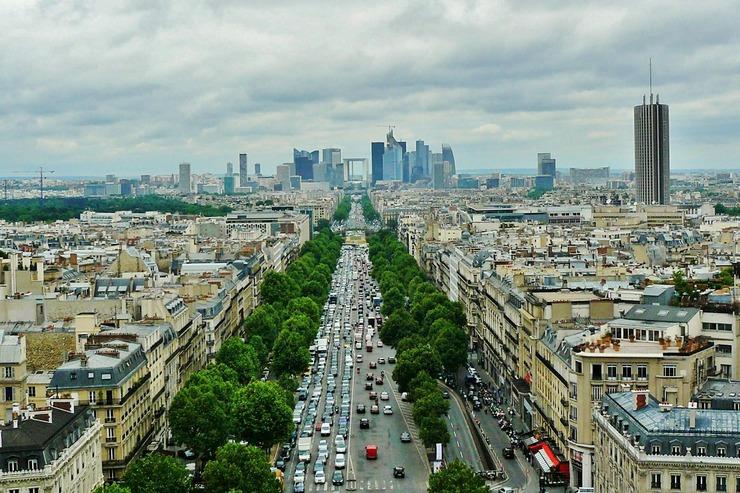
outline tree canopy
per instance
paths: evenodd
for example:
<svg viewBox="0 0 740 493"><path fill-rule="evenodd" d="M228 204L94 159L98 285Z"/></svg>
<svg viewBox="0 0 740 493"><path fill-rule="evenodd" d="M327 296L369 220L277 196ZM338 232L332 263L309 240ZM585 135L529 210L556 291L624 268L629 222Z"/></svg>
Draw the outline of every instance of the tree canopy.
<svg viewBox="0 0 740 493"><path fill-rule="evenodd" d="M234 407L236 431L239 437L248 442L262 448L266 448L287 439L293 429L292 414L292 408L286 401L286 397L282 388L274 382L253 381L249 384L240 388L234 398Z"/></svg>
<svg viewBox="0 0 740 493"><path fill-rule="evenodd" d="M209 493L227 493L233 491L239 491L243 493L280 493L280 486L270 469L270 465L263 451L254 446L243 445L236 443L227 443L218 449L213 460L206 465L203 477Z"/></svg>
<svg viewBox="0 0 740 493"><path fill-rule="evenodd" d="M191 489L191 479L190 474L182 462L173 457L154 453L139 458L130 465L124 474L122 480L123 485L129 488L132 493L189 493Z"/></svg>
<svg viewBox="0 0 740 493"><path fill-rule="evenodd" d="M428 493L489 493L490 491L484 480L475 474L471 468L459 460L448 463L444 469L430 476L429 481Z"/></svg>

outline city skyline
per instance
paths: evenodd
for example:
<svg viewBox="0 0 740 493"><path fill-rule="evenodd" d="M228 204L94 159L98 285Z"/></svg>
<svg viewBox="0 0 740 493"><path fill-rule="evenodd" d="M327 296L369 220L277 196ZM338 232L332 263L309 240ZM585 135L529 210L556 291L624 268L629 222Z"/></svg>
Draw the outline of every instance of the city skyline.
<svg viewBox="0 0 740 493"><path fill-rule="evenodd" d="M105 172L165 173L184 160L196 169L217 171L244 149L263 165L263 173L274 173L276 165L289 160L291 148L339 147L348 156L370 157L366 145L382 136L378 126L394 124L398 135L409 142L418 137L433 144L449 142L455 147L458 170L530 166L532 154L543 148L558 154L561 167L608 167L628 170L633 164L632 105L648 89L647 59L654 57L655 90L672 103L672 169L731 167L740 116L735 56L740 44L735 28L738 15L720 2L678 6L655 1L638 9L620 5L592 7L573 2L548 8L537 2L465 3L430 3L422 9L410 3L381 3L371 10L359 3L325 4L319 17L312 6L294 4L215 7L207 3L119 8L99 4L89 11L68 3L53 7L3 5L0 10L8 55L5 65L3 131L0 135L0 175L44 164L64 175L82 175L92 168ZM288 33L318 31L330 23L338 36L300 36ZM427 36L429 24L448 34L432 39ZM252 60L247 66L234 66L237 59ZM291 67L303 75L284 77ZM394 62L388 66L386 53L394 52ZM28 60L48 60L52 62L29 65Z"/></svg>

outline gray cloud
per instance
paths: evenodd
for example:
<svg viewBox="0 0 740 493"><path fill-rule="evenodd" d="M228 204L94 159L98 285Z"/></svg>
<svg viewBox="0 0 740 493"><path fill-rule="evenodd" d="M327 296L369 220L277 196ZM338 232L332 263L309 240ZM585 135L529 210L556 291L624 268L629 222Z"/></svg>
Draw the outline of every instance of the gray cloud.
<svg viewBox="0 0 740 493"><path fill-rule="evenodd" d="M183 1L73 2L12 0L0 4L0 153L0 174L38 161L54 166L58 174L170 172L180 160L191 160L195 171L219 171L242 150L269 169L290 158L292 147L314 148L341 146L346 155L368 156L370 141L384 138L383 124L394 123L402 140L423 138L435 146L452 143L460 168L531 166L537 151L552 151L564 166L609 165L628 168L632 165L632 108L647 90L647 58L654 57L655 89L671 107L673 167L734 167L740 118L740 35L736 30L740 15L731 1L652 1L639 3L564 1L396 1L360 2Z"/></svg>

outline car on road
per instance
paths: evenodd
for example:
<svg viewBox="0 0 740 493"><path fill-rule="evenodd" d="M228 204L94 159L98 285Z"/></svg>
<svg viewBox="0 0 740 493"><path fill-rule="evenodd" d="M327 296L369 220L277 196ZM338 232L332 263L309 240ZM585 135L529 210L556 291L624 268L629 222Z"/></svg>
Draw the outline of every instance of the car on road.
<svg viewBox="0 0 740 493"><path fill-rule="evenodd" d="M321 436L329 436L331 433L331 426L327 423L322 423L320 429Z"/></svg>
<svg viewBox="0 0 740 493"><path fill-rule="evenodd" d="M502 456L507 459L514 459L515 457L514 449L511 447L504 447L502 451Z"/></svg>
<svg viewBox="0 0 740 493"><path fill-rule="evenodd" d="M341 453L337 453L335 457L334 462L335 469L344 469L346 465L345 454Z"/></svg>
<svg viewBox="0 0 740 493"><path fill-rule="evenodd" d="M335 440L335 449L337 453L341 453L342 454L346 453L347 448L345 440L343 436L339 435L338 435Z"/></svg>
<svg viewBox="0 0 740 493"><path fill-rule="evenodd" d="M356 410L357 413L359 414L363 414L366 412L366 408L364 404L358 404Z"/></svg>
<svg viewBox="0 0 740 493"><path fill-rule="evenodd" d="M362 418L360 421L360 429L369 429L370 427L370 422L368 418Z"/></svg>
<svg viewBox="0 0 740 493"><path fill-rule="evenodd" d="M388 401L389 400L389 396L388 392L381 392L380 396L380 400L384 401Z"/></svg>
<svg viewBox="0 0 740 493"><path fill-rule="evenodd" d="M405 471L404 467L400 466L395 466L393 470L393 477L396 478L404 478L405 476Z"/></svg>
<svg viewBox="0 0 740 493"><path fill-rule="evenodd" d="M386 362L385 358L381 357L380 358L379 357L377 361L379 365L380 363L381 365L386 363Z"/></svg>
<svg viewBox="0 0 740 493"><path fill-rule="evenodd" d="M371 414L379 414L379 406L377 405L372 405L370 410Z"/></svg>
<svg viewBox="0 0 740 493"><path fill-rule="evenodd" d="M318 448L318 452L321 453L325 453L328 457L329 451L329 445L327 440L320 440L319 443Z"/></svg>
<svg viewBox="0 0 740 493"><path fill-rule="evenodd" d="M372 381L374 378L374 373L370 372L369 371L366 375L366 381Z"/></svg>
<svg viewBox="0 0 740 493"><path fill-rule="evenodd" d="M371 391L369 394L369 399L373 401L377 399L377 392L375 391Z"/></svg>
<svg viewBox="0 0 740 493"><path fill-rule="evenodd" d="M377 343L377 347L380 348L384 346L383 342L380 340L378 340Z"/></svg>
<svg viewBox="0 0 740 493"><path fill-rule="evenodd" d="M314 464L313 470L314 474L321 471L322 473L325 469L325 462L322 462L317 460Z"/></svg>
<svg viewBox="0 0 740 493"><path fill-rule="evenodd" d="M369 381L367 383L366 381L364 386L365 390L372 390L373 386L373 382Z"/></svg>
<svg viewBox="0 0 740 493"><path fill-rule="evenodd" d="M326 482L326 477L324 471L322 470L323 471L319 471L314 474L314 483L317 484L325 484Z"/></svg>
<svg viewBox="0 0 740 493"><path fill-rule="evenodd" d="M396 362L396 358L392 356L388 358L388 363L391 364L395 364Z"/></svg>
<svg viewBox="0 0 740 493"><path fill-rule="evenodd" d="M497 489L497 493L515 493L515 491L513 488L509 487L501 487L498 491Z"/></svg>
<svg viewBox="0 0 740 493"><path fill-rule="evenodd" d="M370 460L374 460L377 459L378 451L378 446L373 444L369 444L365 446L365 451L366 459Z"/></svg>
<svg viewBox="0 0 740 493"><path fill-rule="evenodd" d="M403 443L407 443L411 442L411 437L410 433L406 432L402 432L400 436L400 441Z"/></svg>
<svg viewBox="0 0 740 493"><path fill-rule="evenodd" d="M444 399L449 399L450 397L450 396L449 392L445 391L443 391L442 395Z"/></svg>
<svg viewBox="0 0 740 493"><path fill-rule="evenodd" d="M304 482L305 478L305 471L303 470L299 470L297 469L294 474L294 483Z"/></svg>
<svg viewBox="0 0 740 493"><path fill-rule="evenodd" d="M283 471L284 473L286 466L285 461L281 458L280 458L275 461L275 467L281 471Z"/></svg>
<svg viewBox="0 0 740 493"><path fill-rule="evenodd" d="M293 488L293 493L305 493L305 485L303 481L299 482L295 482Z"/></svg>
<svg viewBox="0 0 740 493"><path fill-rule="evenodd" d="M370 369L375 369L377 368L377 364L376 361L370 361L369 366Z"/></svg>
<svg viewBox="0 0 740 493"><path fill-rule="evenodd" d="M376 385L382 385L384 382L384 380L382 376L378 376L375 381Z"/></svg>
<svg viewBox="0 0 740 493"><path fill-rule="evenodd" d="M392 415L393 413L392 407L390 405L386 405L383 410L383 414L386 415Z"/></svg>
<svg viewBox="0 0 740 493"><path fill-rule="evenodd" d="M342 471L335 471L332 477L332 485L336 486L340 486L344 484L344 476Z"/></svg>

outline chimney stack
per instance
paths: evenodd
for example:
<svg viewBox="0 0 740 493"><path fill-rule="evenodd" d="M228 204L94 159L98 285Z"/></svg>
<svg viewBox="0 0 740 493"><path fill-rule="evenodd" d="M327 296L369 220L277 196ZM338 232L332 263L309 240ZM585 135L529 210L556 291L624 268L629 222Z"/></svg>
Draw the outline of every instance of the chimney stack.
<svg viewBox="0 0 740 493"><path fill-rule="evenodd" d="M689 429L694 429L696 428L697 406L698 408L697 402L692 401L688 403L689 417Z"/></svg>
<svg viewBox="0 0 740 493"><path fill-rule="evenodd" d="M633 410L636 411L641 409L647 405L648 401L648 390L633 390Z"/></svg>

